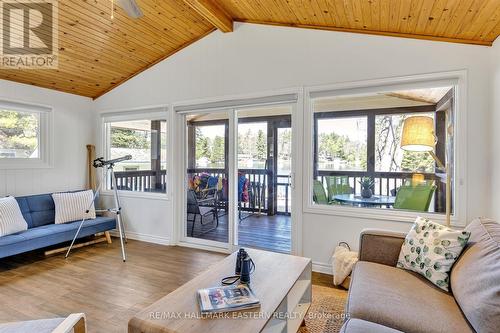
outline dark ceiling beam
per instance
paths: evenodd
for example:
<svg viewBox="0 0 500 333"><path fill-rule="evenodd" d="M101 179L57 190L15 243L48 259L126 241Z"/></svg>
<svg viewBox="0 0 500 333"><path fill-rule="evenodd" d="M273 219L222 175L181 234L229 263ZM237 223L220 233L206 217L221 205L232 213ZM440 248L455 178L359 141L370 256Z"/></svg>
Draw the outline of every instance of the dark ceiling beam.
<svg viewBox="0 0 500 333"><path fill-rule="evenodd" d="M185 0L183 1L192 8L205 19L213 25L220 30L225 33L233 31L233 19L215 0Z"/></svg>

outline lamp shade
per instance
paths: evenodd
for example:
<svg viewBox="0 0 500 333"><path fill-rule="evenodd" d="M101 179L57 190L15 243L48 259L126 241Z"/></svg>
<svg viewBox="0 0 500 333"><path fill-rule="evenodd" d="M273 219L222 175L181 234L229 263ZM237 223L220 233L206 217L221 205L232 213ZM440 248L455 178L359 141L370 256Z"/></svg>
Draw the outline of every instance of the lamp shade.
<svg viewBox="0 0 500 333"><path fill-rule="evenodd" d="M434 132L434 122L433 118L426 116L413 116L407 118L404 122L401 143L401 148L408 151L415 151L424 152L433 151L436 143L436 138Z"/></svg>

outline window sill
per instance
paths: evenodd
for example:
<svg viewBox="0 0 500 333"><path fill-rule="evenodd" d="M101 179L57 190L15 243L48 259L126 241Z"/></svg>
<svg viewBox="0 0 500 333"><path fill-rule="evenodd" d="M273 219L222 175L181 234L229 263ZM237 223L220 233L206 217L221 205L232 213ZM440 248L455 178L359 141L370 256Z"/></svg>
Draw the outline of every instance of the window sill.
<svg viewBox="0 0 500 333"><path fill-rule="evenodd" d="M131 198L137 198L154 200L169 201L170 201L170 197L165 193L152 193L132 191L123 191L119 190L118 192L120 197ZM113 196L114 192L110 190L102 190L101 193L102 196Z"/></svg>
<svg viewBox="0 0 500 333"><path fill-rule="evenodd" d="M446 219L444 214L419 212L387 209L340 206L314 205L310 203L304 207L304 213L317 214L323 215L338 216L385 221L390 221L408 223L413 223L418 215L424 218L428 218L433 221L438 223L445 224ZM451 227L465 227L465 223L459 220L456 216L451 216Z"/></svg>

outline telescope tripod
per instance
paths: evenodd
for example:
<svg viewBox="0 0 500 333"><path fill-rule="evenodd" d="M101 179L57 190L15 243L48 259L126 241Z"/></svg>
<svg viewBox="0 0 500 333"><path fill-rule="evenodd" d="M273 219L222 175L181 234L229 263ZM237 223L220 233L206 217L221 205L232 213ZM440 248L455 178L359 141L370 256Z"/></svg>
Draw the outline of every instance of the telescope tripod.
<svg viewBox="0 0 500 333"><path fill-rule="evenodd" d="M101 210L96 210L96 214L98 211L99 213L108 212L116 214L116 220L120 239L122 258L125 263L126 259L125 244L127 241L125 231L121 215L122 213L117 187L117 183L114 171L114 164L109 164L106 169L110 171L113 191L114 197L114 201L115 207L113 208ZM104 172L100 181L97 189L94 194L93 198L86 211L87 215L89 213L90 209L94 203L96 198L102 187L102 185L105 181ZM88 219L84 218L81 222L73 239L70 246L67 251L65 258L69 256L71 250L77 238L84 223Z"/></svg>

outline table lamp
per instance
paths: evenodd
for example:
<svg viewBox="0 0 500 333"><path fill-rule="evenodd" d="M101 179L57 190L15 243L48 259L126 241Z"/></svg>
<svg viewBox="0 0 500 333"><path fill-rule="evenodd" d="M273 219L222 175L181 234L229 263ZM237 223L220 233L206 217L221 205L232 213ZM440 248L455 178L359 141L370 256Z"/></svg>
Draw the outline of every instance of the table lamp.
<svg viewBox="0 0 500 333"><path fill-rule="evenodd" d="M432 156L439 168L444 169L446 177L446 222L447 226L450 226L451 218L451 203L450 199L451 191L451 180L448 174L448 166L445 166L443 162L437 157L434 151L437 141L434 129L434 122L433 118L426 116L414 116L406 118L404 122L400 148L407 151L422 152L427 152Z"/></svg>

